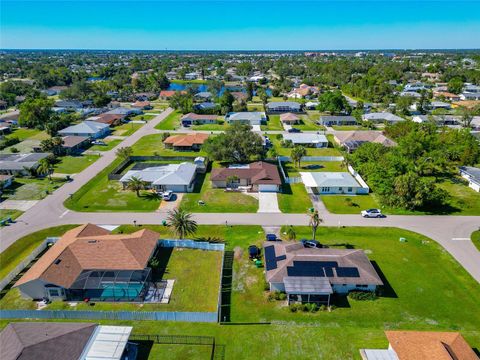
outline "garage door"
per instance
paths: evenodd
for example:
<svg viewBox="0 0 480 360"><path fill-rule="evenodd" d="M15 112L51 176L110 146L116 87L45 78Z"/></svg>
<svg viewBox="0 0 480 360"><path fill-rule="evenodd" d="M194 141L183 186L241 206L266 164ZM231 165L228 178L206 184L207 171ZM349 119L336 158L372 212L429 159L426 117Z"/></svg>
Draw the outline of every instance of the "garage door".
<svg viewBox="0 0 480 360"><path fill-rule="evenodd" d="M277 192L277 187L276 185L262 184L264 185L259 185L259 191L262 192Z"/></svg>

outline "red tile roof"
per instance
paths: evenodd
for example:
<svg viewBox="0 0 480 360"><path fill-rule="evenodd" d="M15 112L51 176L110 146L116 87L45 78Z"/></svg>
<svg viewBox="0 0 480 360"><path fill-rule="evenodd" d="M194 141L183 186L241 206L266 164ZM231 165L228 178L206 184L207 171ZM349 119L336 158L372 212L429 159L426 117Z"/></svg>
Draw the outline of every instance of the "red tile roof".
<svg viewBox="0 0 480 360"><path fill-rule="evenodd" d="M211 181L225 181L232 176L236 176L240 179L248 179L253 185L264 184L282 185L282 182L276 165L260 161L249 164L249 168L216 168L212 170L211 177Z"/></svg>
<svg viewBox="0 0 480 360"><path fill-rule="evenodd" d="M164 140L164 144L168 144L177 147L190 147L194 145L202 145L206 140L209 136L208 134L200 133L193 133L190 134L173 135Z"/></svg>

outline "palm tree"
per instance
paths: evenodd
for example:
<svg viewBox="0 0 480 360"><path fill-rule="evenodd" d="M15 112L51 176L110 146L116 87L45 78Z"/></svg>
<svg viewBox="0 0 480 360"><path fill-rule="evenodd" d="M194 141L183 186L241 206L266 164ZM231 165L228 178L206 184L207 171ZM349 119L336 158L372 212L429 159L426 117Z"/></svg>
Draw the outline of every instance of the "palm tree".
<svg viewBox="0 0 480 360"><path fill-rule="evenodd" d="M53 168L49 161L45 158L39 161L39 165L36 170L38 175L48 175L49 180L51 180L51 175L53 172Z"/></svg>
<svg viewBox="0 0 480 360"><path fill-rule="evenodd" d="M197 229L197 225L196 221L192 220L192 214L180 209L180 210L177 209L170 211L167 220L168 226L172 227L175 233L180 239L184 239L187 236L195 233Z"/></svg>
<svg viewBox="0 0 480 360"><path fill-rule="evenodd" d="M292 226L290 226L287 231L287 236L290 241L294 241L296 238L296 234Z"/></svg>
<svg viewBox="0 0 480 360"><path fill-rule="evenodd" d="M132 154L133 152L132 148L127 146L128 147L122 147L116 150L116 155L121 158L125 160L129 158Z"/></svg>
<svg viewBox="0 0 480 360"><path fill-rule="evenodd" d="M135 191L138 198L140 195L139 191L145 189L146 183L145 181L138 177L133 176L128 180L127 185L127 189L132 190L130 191Z"/></svg>
<svg viewBox="0 0 480 360"><path fill-rule="evenodd" d="M301 158L305 156L307 152L306 153L306 149L302 146L296 146L292 149L290 157L294 163L294 166L298 167L300 167L301 163Z"/></svg>
<svg viewBox="0 0 480 360"><path fill-rule="evenodd" d="M323 219L321 219L319 215L318 210L314 210L314 212L309 214L310 217L309 224L312 228L312 232L313 240L315 240L316 235L316 231L318 227L322 222L323 224Z"/></svg>

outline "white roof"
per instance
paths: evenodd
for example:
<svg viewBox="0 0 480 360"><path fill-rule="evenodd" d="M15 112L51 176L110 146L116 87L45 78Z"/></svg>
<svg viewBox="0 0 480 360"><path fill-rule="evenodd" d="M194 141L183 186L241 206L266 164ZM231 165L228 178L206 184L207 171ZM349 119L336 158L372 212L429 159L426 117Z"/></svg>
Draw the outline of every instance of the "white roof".
<svg viewBox="0 0 480 360"><path fill-rule="evenodd" d="M360 187L360 186L353 176L347 172L300 172L301 177L303 182L306 187Z"/></svg>
<svg viewBox="0 0 480 360"><path fill-rule="evenodd" d="M393 350L387 349L365 349L363 350L366 356L366 360L399 360L398 356L396 354Z"/></svg>
<svg viewBox="0 0 480 360"><path fill-rule="evenodd" d="M291 140L293 144L309 144L328 143L328 141L325 135L323 135L312 133L288 133L283 135L284 140Z"/></svg>
<svg viewBox="0 0 480 360"><path fill-rule="evenodd" d="M124 351L130 335L133 328L129 326L107 326L99 325L90 339L81 357L81 360L120 360Z"/></svg>
<svg viewBox="0 0 480 360"><path fill-rule="evenodd" d="M265 113L263 112L236 112L234 113L229 113L228 116L228 121L260 121L264 119L265 117Z"/></svg>
<svg viewBox="0 0 480 360"><path fill-rule="evenodd" d="M170 164L161 166L151 167L140 170L130 170L119 180L122 182L128 182L133 176L154 185L189 185L195 176L196 169L196 165L185 162L180 164Z"/></svg>
<svg viewBox="0 0 480 360"><path fill-rule="evenodd" d="M59 131L60 134L76 133L89 134L95 134L106 128L110 127L109 126L108 124L101 123L94 121L83 121L82 123L68 127Z"/></svg>
<svg viewBox="0 0 480 360"><path fill-rule="evenodd" d="M371 113L365 114L362 116L364 120L377 120L396 121L403 121L404 119L398 116L388 112L377 112L375 113Z"/></svg>

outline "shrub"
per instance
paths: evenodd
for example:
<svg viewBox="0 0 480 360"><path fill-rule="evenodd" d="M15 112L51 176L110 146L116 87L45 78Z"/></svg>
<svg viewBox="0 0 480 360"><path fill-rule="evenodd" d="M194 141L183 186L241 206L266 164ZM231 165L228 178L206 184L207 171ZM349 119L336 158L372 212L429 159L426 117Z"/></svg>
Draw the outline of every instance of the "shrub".
<svg viewBox="0 0 480 360"><path fill-rule="evenodd" d="M16 147L12 147L11 149L10 147L10 151L13 153L18 153L19 151Z"/></svg>
<svg viewBox="0 0 480 360"><path fill-rule="evenodd" d="M324 304L322 304L319 308L320 311L324 311L327 310L327 306Z"/></svg>
<svg viewBox="0 0 480 360"><path fill-rule="evenodd" d="M278 301L284 301L287 297L288 296L284 293L279 291L277 291L269 293L268 298L269 301L277 300Z"/></svg>
<svg viewBox="0 0 480 360"><path fill-rule="evenodd" d="M275 138L278 140L282 140L283 139L283 135L281 134L276 134Z"/></svg>
<svg viewBox="0 0 480 360"><path fill-rule="evenodd" d="M353 202L351 198L347 197L348 198L344 198L346 199L344 200L347 206L353 206Z"/></svg>
<svg viewBox="0 0 480 360"><path fill-rule="evenodd" d="M270 286L268 282L264 281L264 291L268 291L270 290Z"/></svg>
<svg viewBox="0 0 480 360"><path fill-rule="evenodd" d="M296 313L298 310L298 304L291 304L290 306L289 304L289 309L291 312Z"/></svg>
<svg viewBox="0 0 480 360"><path fill-rule="evenodd" d="M267 297L267 299L269 302L273 302L275 300L275 296L274 293L272 293L270 292Z"/></svg>
<svg viewBox="0 0 480 360"><path fill-rule="evenodd" d="M377 296L374 292L362 291L351 291L348 295L348 297L354 300L374 300L378 297Z"/></svg>

